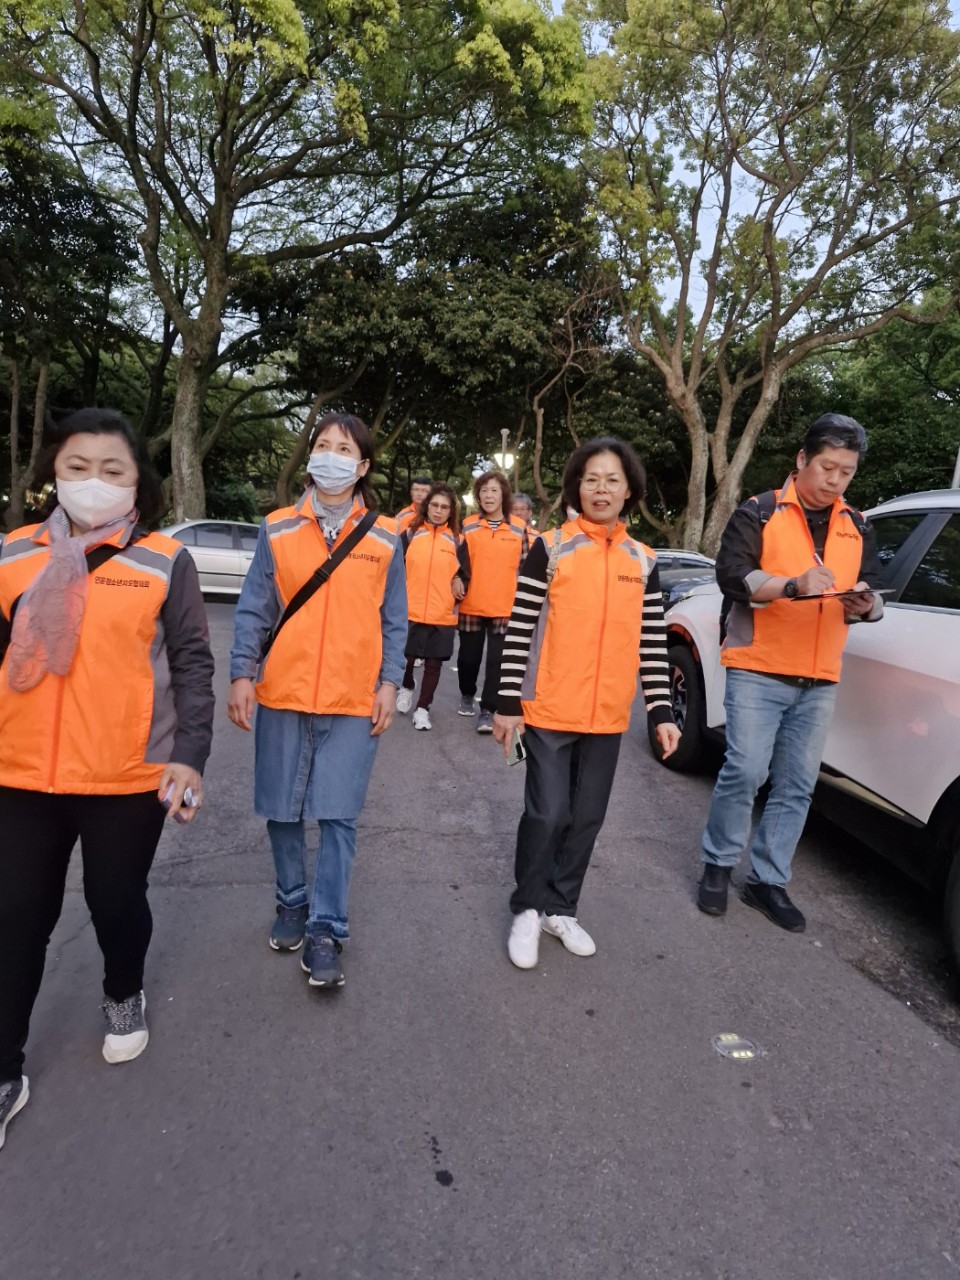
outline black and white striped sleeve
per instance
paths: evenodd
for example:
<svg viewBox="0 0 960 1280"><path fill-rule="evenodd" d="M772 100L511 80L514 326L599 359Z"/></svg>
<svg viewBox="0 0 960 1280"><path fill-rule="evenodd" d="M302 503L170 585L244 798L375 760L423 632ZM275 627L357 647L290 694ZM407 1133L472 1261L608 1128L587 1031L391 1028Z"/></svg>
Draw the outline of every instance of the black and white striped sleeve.
<svg viewBox="0 0 960 1280"><path fill-rule="evenodd" d="M500 715L517 716L522 715L521 700L521 688L529 659L531 646L537 622L547 595L547 573L549 557L543 537L538 537L521 565L516 594L505 638L501 668L501 679L497 708Z"/></svg>
<svg viewBox="0 0 960 1280"><path fill-rule="evenodd" d="M674 723L670 686L666 636L666 627L658 568L654 564L644 591L640 646L640 679L648 714L654 724Z"/></svg>

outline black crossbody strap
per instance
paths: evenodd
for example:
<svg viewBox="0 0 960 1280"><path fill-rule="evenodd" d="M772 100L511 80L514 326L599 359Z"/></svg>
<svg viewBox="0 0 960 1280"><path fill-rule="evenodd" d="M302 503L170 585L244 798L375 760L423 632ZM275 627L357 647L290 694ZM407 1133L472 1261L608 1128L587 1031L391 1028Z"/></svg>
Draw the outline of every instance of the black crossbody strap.
<svg viewBox="0 0 960 1280"><path fill-rule="evenodd" d="M121 546L109 544L102 544L86 553L87 570L89 574L94 572L116 555L126 550L144 535L146 531L137 526L132 535L125 545ZM13 602L10 613L10 624L12 625L23 594L22 592Z"/></svg>
<svg viewBox="0 0 960 1280"><path fill-rule="evenodd" d="M267 657L280 631L293 615L297 613L330 577L336 569L347 557L374 524L377 518L376 511L367 511L351 532L334 551L329 558L318 567L311 576L298 590L290 600L263 648L261 656L261 662Z"/></svg>

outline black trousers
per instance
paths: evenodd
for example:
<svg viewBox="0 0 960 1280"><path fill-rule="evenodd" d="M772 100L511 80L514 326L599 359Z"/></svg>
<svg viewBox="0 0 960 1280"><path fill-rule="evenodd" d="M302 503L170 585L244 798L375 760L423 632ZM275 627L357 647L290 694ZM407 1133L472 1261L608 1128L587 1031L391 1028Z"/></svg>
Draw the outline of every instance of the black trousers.
<svg viewBox="0 0 960 1280"><path fill-rule="evenodd" d="M584 734L527 727L524 738L527 750L524 810L518 829L515 865L516 888L509 903L514 914L532 908L547 914L575 916L582 886L596 840L604 820L617 765L621 734Z"/></svg>
<svg viewBox="0 0 960 1280"><path fill-rule="evenodd" d="M104 960L104 994L119 1001L142 989L144 963L152 932L152 918L147 899L148 876L166 817L155 791L122 796L57 795L0 787L0 828L3 849L0 858L0 1082L21 1077L30 1018L42 978L48 942L61 913L67 869L73 846L81 840L84 894Z"/></svg>
<svg viewBox="0 0 960 1280"><path fill-rule="evenodd" d="M487 648L484 682L480 701L482 709L492 712L496 711L500 680L500 670L505 639L505 635L497 635L492 631L489 620L483 620L482 629L477 631L460 631L459 636L459 652L457 663L460 692L465 698L476 695L485 639Z"/></svg>

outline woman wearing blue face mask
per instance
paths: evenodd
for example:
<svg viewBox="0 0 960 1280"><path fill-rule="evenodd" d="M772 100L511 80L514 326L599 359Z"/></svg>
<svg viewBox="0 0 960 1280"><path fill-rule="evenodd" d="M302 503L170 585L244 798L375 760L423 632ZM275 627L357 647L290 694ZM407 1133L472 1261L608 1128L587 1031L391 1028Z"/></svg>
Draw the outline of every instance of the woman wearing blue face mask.
<svg viewBox="0 0 960 1280"><path fill-rule="evenodd" d="M228 715L237 726L249 731L256 703L254 810L266 820L275 864L277 908L268 943L275 951L296 951L306 942L301 962L312 986L332 989L343 985L342 945L348 936L348 891L356 847L356 824L364 801L379 738L394 719L397 690L404 672L407 607L404 565L394 519L374 517L370 477L374 445L367 425L352 415L330 414L317 423L311 439L306 490L297 504L268 515L236 609ZM321 835L312 886L308 893L305 862L305 819L318 820Z"/></svg>

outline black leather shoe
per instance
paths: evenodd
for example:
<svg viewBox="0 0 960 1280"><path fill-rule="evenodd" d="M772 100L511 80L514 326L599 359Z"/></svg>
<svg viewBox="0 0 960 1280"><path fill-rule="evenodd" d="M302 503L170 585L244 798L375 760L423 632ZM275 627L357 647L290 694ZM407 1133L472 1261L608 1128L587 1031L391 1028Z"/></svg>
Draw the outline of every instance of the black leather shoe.
<svg viewBox="0 0 960 1280"><path fill-rule="evenodd" d="M725 914L727 907L728 890L732 868L709 863L706 863L698 888L697 904L701 911L716 916Z"/></svg>
<svg viewBox="0 0 960 1280"><path fill-rule="evenodd" d="M805 931L806 923L804 915L791 901L785 889L781 886L748 882L743 885L741 899L745 904L758 910L774 923L787 931L799 933Z"/></svg>

